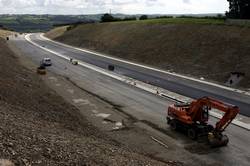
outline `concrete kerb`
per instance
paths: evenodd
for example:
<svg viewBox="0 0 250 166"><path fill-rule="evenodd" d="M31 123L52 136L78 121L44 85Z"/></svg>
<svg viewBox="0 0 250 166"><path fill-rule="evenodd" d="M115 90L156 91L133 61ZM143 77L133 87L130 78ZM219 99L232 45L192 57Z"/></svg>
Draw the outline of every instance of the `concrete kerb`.
<svg viewBox="0 0 250 166"><path fill-rule="evenodd" d="M124 76L119 75L115 73L108 71L93 65L89 64L86 63L79 60L78 61L80 66L93 70L102 74L131 85L146 91L162 97L170 99L176 102L182 103L186 103L192 101L192 99L166 90L137 80ZM27 34L26 36L25 34L25 39L30 43L42 49L60 57L67 60L70 60L70 57L62 55L58 53L41 46L32 41L31 42L30 35L32 34ZM231 122L235 125L245 129L250 130L250 124L245 123L238 120L234 120ZM210 111L210 116L212 116L219 119L222 117L222 116L223 115L213 111Z"/></svg>

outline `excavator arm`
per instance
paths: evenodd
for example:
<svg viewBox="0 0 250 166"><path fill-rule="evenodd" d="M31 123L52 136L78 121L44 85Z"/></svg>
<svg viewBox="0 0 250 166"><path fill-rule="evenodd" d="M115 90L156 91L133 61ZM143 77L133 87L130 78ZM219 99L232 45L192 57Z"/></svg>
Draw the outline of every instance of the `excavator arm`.
<svg viewBox="0 0 250 166"><path fill-rule="evenodd" d="M223 117L221 118L219 122L216 123L215 131L219 132L223 132L226 128L237 115L239 112L239 108L236 106L231 106L229 107L223 112L225 112Z"/></svg>

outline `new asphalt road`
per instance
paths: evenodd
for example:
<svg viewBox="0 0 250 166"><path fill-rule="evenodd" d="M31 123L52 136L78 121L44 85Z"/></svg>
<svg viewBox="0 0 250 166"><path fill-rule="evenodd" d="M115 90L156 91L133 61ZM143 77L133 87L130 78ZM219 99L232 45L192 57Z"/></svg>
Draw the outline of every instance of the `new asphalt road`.
<svg viewBox="0 0 250 166"><path fill-rule="evenodd" d="M200 98L205 96L209 96L240 107L240 113L246 116L250 116L250 96L230 90L215 86L214 85L206 84L196 81L176 76L172 74L165 73L135 65L104 57L74 49L46 40L42 39L40 34L33 34L30 39L34 41L38 44L52 50L57 52L63 55L67 55L72 57L97 66L106 69L108 68L108 65L114 65L115 67L114 72L145 82L147 82L153 85L158 86L173 92L195 99Z"/></svg>

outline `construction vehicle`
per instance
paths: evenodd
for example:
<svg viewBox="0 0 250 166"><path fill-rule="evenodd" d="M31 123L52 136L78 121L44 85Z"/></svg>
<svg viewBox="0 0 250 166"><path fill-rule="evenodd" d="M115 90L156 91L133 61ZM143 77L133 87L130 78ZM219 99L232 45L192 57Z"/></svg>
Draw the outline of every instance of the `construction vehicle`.
<svg viewBox="0 0 250 166"><path fill-rule="evenodd" d="M70 58L70 62L74 65L78 65L78 61L72 58Z"/></svg>
<svg viewBox="0 0 250 166"><path fill-rule="evenodd" d="M108 65L108 70L110 71L114 71L115 70L115 66L113 65Z"/></svg>
<svg viewBox="0 0 250 166"><path fill-rule="evenodd" d="M52 62L50 58L43 58L41 62L40 61L40 65L47 66L52 66Z"/></svg>
<svg viewBox="0 0 250 166"><path fill-rule="evenodd" d="M37 69L37 74L44 75L46 75L47 71L46 73L46 67L44 65L40 65Z"/></svg>
<svg viewBox="0 0 250 166"><path fill-rule="evenodd" d="M207 97L204 97L199 99L195 100L190 103L180 104L174 104L170 106L167 111L167 121L171 129L176 130L183 131L187 134L189 138L193 139L197 139L199 137L206 136L209 144L211 147L215 147L226 146L229 140L227 136L222 134L226 128L237 115L239 112L239 107L229 104ZM208 123L209 117L209 112L212 108L223 112L224 114L220 120L214 126Z"/></svg>

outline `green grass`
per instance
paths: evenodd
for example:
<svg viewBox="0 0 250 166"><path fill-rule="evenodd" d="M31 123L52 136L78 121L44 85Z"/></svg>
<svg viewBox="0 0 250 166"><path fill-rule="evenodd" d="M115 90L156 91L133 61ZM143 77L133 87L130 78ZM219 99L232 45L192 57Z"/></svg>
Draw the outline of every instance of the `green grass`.
<svg viewBox="0 0 250 166"><path fill-rule="evenodd" d="M207 24L214 25L224 25L225 23L226 22L222 19L217 19L195 18L164 18L160 19L149 19L145 20L129 21L123 21L123 23L138 23L155 24L202 24L209 25ZM119 22L115 22L113 23L117 23ZM121 23L120 21L119 23Z"/></svg>
<svg viewBox="0 0 250 166"><path fill-rule="evenodd" d="M42 23L44 24L49 22L50 20L47 18L40 17L26 16L28 17L23 17L22 20L28 22L37 24Z"/></svg>
<svg viewBox="0 0 250 166"><path fill-rule="evenodd" d="M67 24L71 23L87 21L83 16L57 15L0 15L0 25L7 28L20 32L29 32L46 31L52 28L54 24Z"/></svg>
<svg viewBox="0 0 250 166"><path fill-rule="evenodd" d="M17 18L11 17L3 17L5 18L0 18L0 24L17 24L18 23L16 19Z"/></svg>

